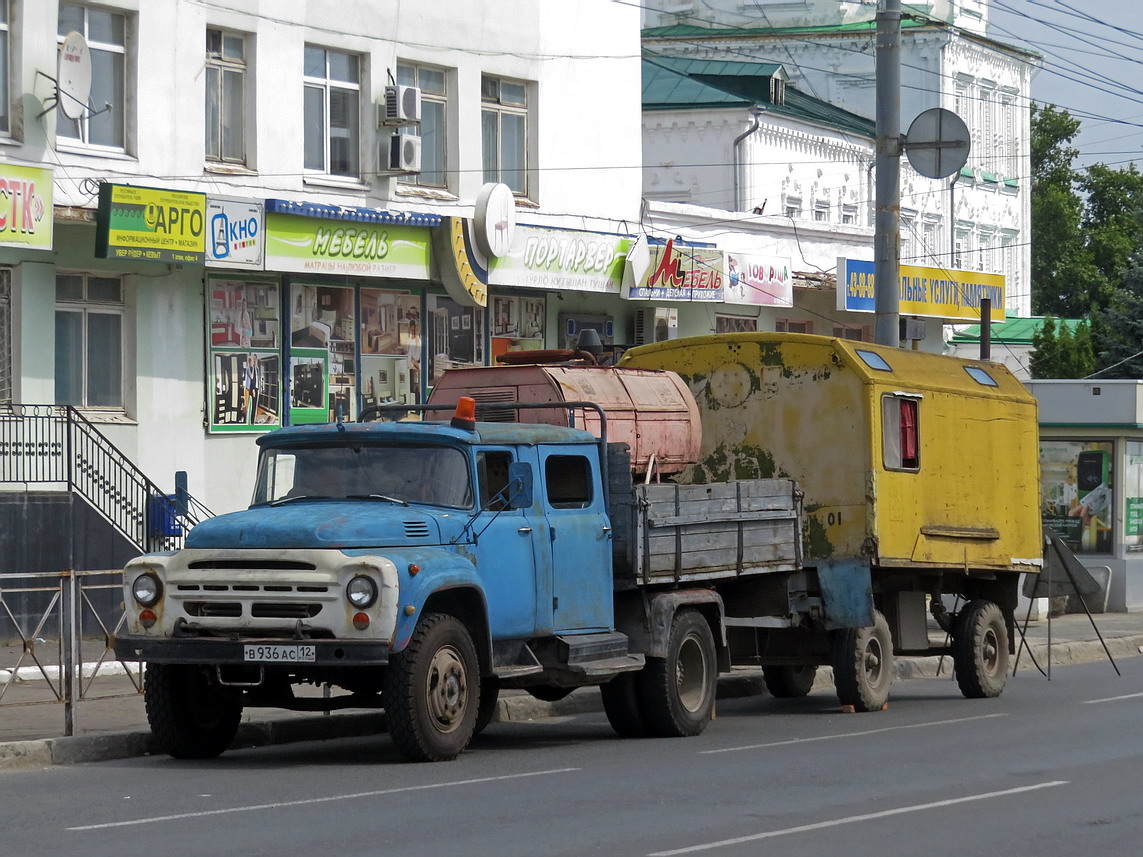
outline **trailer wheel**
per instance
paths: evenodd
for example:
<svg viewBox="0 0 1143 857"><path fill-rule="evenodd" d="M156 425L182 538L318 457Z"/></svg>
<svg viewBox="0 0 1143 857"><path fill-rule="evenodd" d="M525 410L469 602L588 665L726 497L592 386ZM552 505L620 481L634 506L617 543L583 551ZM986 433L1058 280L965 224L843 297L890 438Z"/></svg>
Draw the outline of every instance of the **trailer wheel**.
<svg viewBox="0 0 1143 857"><path fill-rule="evenodd" d="M495 675L482 679L480 686L480 699L473 732L474 736L481 733L492 721L496 713L499 694L499 680Z"/></svg>
<svg viewBox="0 0 1143 857"><path fill-rule="evenodd" d="M479 677L476 652L469 633L459 620L449 614L431 613L422 617L405 649L391 658L385 674L384 693L386 721L390 736L400 752L412 761L445 761L453 759L463 751L474 733L479 707Z"/></svg>
<svg viewBox="0 0 1143 857"><path fill-rule="evenodd" d="M893 654L891 636L884 615L874 610L874 626L842 629L835 632L832 640L835 686L838 698L842 705L853 706L854 710L863 712L881 710L887 702L893 675Z"/></svg>
<svg viewBox="0 0 1143 857"><path fill-rule="evenodd" d="M180 759L207 759L217 757L229 747L237 732L242 710L236 695L225 690L212 680L205 667L193 665L172 665L147 663L144 686L144 700L148 723L161 749L173 757Z"/></svg>
<svg viewBox="0 0 1143 857"><path fill-rule="evenodd" d="M602 685L600 689L604 711L611 726L618 735L625 738L647 737L648 729L639 705L639 692L637 674L624 672Z"/></svg>
<svg viewBox="0 0 1143 857"><path fill-rule="evenodd" d="M775 666L763 667L763 676L768 690L774 698L799 698L808 695L812 690L816 676L817 667L813 665L801 665L799 666Z"/></svg>
<svg viewBox="0 0 1143 857"><path fill-rule="evenodd" d="M639 690L641 709L650 734L660 737L685 737L700 734L711 720L715 701L717 666L714 639L707 621L697 610L683 610L676 614L672 624L665 658L647 658L645 668L639 675Z"/></svg>
<svg viewBox="0 0 1143 857"><path fill-rule="evenodd" d="M999 696L1006 684L1008 668L1009 646L1007 627L1000 609L993 601L977 598L967 604L956 616L953 632L953 660L958 685L965 698L989 698Z"/></svg>

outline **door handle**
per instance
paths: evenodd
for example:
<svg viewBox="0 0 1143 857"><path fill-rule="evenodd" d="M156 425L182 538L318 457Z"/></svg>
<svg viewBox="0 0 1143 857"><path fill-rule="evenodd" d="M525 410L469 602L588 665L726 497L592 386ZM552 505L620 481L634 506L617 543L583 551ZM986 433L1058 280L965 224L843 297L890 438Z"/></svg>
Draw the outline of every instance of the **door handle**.
<svg viewBox="0 0 1143 857"><path fill-rule="evenodd" d="M605 534L609 533L612 531L612 527L608 525L603 525L602 528L602 532Z"/></svg>
<svg viewBox="0 0 1143 857"><path fill-rule="evenodd" d="M521 527L516 531L521 534L528 534L532 532L532 527Z"/></svg>

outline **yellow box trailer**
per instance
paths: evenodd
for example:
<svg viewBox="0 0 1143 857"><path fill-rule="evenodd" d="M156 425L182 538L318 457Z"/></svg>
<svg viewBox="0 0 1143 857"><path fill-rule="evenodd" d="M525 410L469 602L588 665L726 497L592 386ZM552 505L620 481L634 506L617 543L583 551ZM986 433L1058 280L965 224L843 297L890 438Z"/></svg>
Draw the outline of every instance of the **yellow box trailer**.
<svg viewBox="0 0 1143 857"><path fill-rule="evenodd" d="M791 603L820 596L828 624L851 625L869 600L885 618L898 652L933 653L923 617L926 601L939 622L963 641L976 636L977 647L963 655L993 660L977 671L975 690L988 690L989 674L1008 665L995 649L1011 650L1019 573L1039 570L1042 537L1039 511L1037 402L1004 366L821 336L775 333L739 333L673 340L628 350L620 366L673 370L685 380L698 402L703 436L699 462L676 476L676 481L697 484L772 477L792 478L804 492L804 579L792 576L784 596ZM959 596L952 616L945 611L944 595Z"/></svg>

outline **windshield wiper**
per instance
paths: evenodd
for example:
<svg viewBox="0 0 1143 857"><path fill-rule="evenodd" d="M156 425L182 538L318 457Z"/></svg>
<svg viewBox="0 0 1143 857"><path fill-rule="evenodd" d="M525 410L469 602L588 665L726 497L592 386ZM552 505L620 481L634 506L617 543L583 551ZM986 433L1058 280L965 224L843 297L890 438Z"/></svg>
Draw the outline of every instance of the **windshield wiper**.
<svg viewBox="0 0 1143 857"><path fill-rule="evenodd" d="M401 499L386 495L374 493L366 494L352 494L346 495L346 499L363 499L387 501L398 505L407 507L410 504L406 501Z"/></svg>
<svg viewBox="0 0 1143 857"><path fill-rule="evenodd" d="M292 496L285 496L271 501L266 505L273 506L277 506L301 500L321 500L334 499L325 495L296 495Z"/></svg>

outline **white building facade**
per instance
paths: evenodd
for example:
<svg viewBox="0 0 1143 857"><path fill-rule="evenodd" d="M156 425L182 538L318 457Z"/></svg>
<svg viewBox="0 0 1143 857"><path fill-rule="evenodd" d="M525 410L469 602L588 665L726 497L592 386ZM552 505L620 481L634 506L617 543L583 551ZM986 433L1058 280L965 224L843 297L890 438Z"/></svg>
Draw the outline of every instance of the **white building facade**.
<svg viewBox="0 0 1143 857"><path fill-rule="evenodd" d="M902 133L920 112L937 106L952 110L965 120L973 139L967 166L949 180L930 180L903 166L901 186L901 263L1005 275L1008 315L1030 316L1030 189L1029 126L1030 83L1038 58L987 36L987 1L909 4L902 27ZM700 3L650 0L643 43L648 51L676 56L782 63L792 85L827 102L871 118L875 114L874 4L820 0L781 3L720 0ZM846 208L833 206L829 192L808 204L804 193L785 192L778 200L767 200L810 220L829 206L829 220L844 223Z"/></svg>

